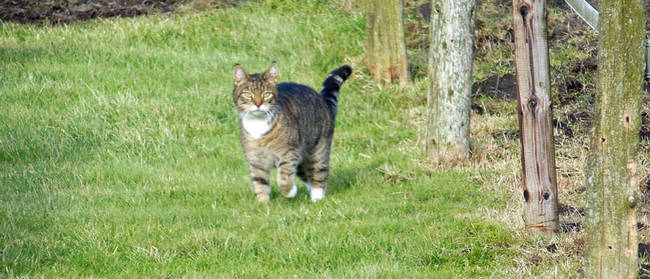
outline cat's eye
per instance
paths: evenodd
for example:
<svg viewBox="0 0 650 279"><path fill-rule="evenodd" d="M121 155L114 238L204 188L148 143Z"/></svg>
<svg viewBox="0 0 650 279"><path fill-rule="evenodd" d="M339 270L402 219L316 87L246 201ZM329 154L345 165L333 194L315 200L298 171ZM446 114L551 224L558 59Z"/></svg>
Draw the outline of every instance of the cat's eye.
<svg viewBox="0 0 650 279"><path fill-rule="evenodd" d="M271 92L266 92L263 94L263 98L266 99L271 99L273 95L272 94Z"/></svg>
<svg viewBox="0 0 650 279"><path fill-rule="evenodd" d="M253 94L248 92L245 92L240 95L245 99L250 100L253 98Z"/></svg>

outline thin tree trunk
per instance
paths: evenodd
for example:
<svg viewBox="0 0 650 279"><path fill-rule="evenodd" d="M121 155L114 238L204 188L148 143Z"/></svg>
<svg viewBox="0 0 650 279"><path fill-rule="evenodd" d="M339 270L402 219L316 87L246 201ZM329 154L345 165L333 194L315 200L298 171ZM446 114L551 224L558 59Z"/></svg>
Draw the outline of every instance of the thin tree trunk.
<svg viewBox="0 0 650 279"><path fill-rule="evenodd" d="M553 130L551 123L551 111L549 65L545 9L545 0L513 0L513 16L515 36L515 62L517 75L518 93L522 172L523 196L525 202L524 213L524 219L527 230L531 232L559 232L558 211L558 203L554 151Z"/></svg>
<svg viewBox="0 0 650 279"><path fill-rule="evenodd" d="M429 157L435 164L464 159L470 157L470 142L469 138L473 51L473 20L474 0L433 0L431 7L431 36L429 70L430 85L428 94L427 111L426 150Z"/></svg>
<svg viewBox="0 0 650 279"><path fill-rule="evenodd" d="M365 0L366 4L367 27L366 30L367 36L366 48L368 69L375 80L389 82L398 82L402 84L410 83L406 53L403 18L403 0Z"/></svg>
<svg viewBox="0 0 650 279"><path fill-rule="evenodd" d="M585 240L586 248L585 252L586 274L588 278L636 278L638 268L636 215L635 210L638 185L637 164L639 132L641 121L640 108L642 92L645 22L642 0L601 0L599 64L598 95L596 99L596 109L591 140L591 148L588 159L587 182L587 211L585 225L586 230Z"/></svg>

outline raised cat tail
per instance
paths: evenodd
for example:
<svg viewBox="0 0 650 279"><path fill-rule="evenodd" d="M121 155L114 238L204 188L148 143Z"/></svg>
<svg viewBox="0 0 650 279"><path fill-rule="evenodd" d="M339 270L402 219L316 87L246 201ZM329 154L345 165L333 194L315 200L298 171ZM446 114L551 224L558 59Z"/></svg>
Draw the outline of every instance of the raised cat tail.
<svg viewBox="0 0 650 279"><path fill-rule="evenodd" d="M323 83L321 91L321 96L328 104L332 110L334 117L337 112L337 104L339 92L340 88L346 79L350 76L352 72L352 68L348 65L344 65L330 73Z"/></svg>

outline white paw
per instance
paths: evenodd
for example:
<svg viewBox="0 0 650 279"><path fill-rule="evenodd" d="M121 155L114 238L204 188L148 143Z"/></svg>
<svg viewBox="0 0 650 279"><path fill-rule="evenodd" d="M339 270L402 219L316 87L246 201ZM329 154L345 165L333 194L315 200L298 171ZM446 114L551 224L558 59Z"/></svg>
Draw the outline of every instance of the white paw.
<svg viewBox="0 0 650 279"><path fill-rule="evenodd" d="M310 194L312 202L316 202L319 200L323 199L325 195L325 193L322 188L315 188L310 191Z"/></svg>
<svg viewBox="0 0 650 279"><path fill-rule="evenodd" d="M297 184L294 184L290 192L286 195L283 194L284 197L289 198L294 198L296 196L298 189L296 185Z"/></svg>
<svg viewBox="0 0 650 279"><path fill-rule="evenodd" d="M311 192L312 191L312 187L311 184L307 183L305 183L305 186L308 192Z"/></svg>

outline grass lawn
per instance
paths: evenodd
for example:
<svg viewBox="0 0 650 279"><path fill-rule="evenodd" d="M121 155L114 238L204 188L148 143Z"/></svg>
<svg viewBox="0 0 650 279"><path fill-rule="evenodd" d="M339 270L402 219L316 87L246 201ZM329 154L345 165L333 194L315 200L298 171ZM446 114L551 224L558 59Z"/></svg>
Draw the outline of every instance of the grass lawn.
<svg viewBox="0 0 650 279"><path fill-rule="evenodd" d="M109 19L49 27L0 23L0 277L160 277L257 278L261 277L402 278L461 278L528 276L575 276L579 259L570 256L544 257L531 262L531 255L546 253L548 241L528 236L508 219L521 219L521 211L508 205L510 189L517 188L517 139L506 139L506 148L499 149L503 157L493 158L485 142L477 142L479 166L445 171L429 165L422 151L423 116L426 79L404 88L382 86L370 80L363 66L364 17L356 10L342 8L341 3L309 0L287 1L270 0L219 10L184 12L128 19ZM264 71L273 60L278 61L281 81L294 81L318 88L329 71L347 62L357 71L342 89L331 163L332 173L326 199L312 204L303 186L294 200L284 199L273 182L272 202L259 204L251 193L246 165L240 150L236 117L232 105L232 65L240 63L250 72ZM473 122L474 137L516 128L516 116L514 111L498 116L482 115Z"/></svg>

